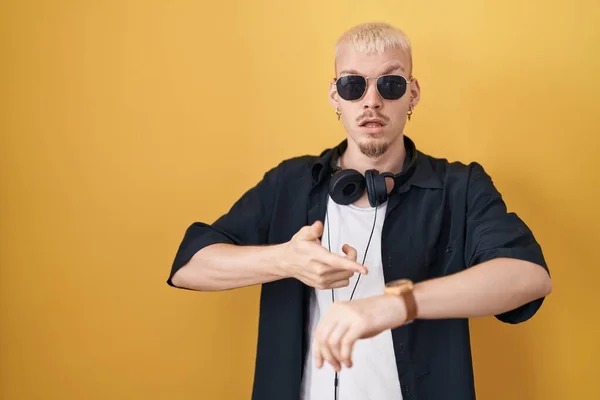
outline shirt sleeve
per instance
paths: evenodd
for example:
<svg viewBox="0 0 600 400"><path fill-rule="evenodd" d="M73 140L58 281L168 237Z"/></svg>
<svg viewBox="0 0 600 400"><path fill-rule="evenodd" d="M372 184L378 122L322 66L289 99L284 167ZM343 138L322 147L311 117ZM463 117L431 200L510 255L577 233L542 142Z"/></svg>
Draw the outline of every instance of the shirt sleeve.
<svg viewBox="0 0 600 400"><path fill-rule="evenodd" d="M213 244L222 243L240 245L258 245L267 243L269 228L272 216L277 183L278 168L273 168L264 174L263 178L253 187L244 193L232 206L230 210L211 224L196 222L189 226L176 253L167 281L168 285L175 287L172 281L173 275L189 261L193 255L203 248Z"/></svg>
<svg viewBox="0 0 600 400"><path fill-rule="evenodd" d="M528 261L540 265L548 272L548 268L540 246L529 227L513 212L508 212L501 195L495 187L490 176L486 173L482 166L472 162L467 192L467 212L465 252L465 260L467 267L473 266L497 258L510 258ZM541 306L544 298L540 298L512 310L496 316L500 321L514 324L526 321L534 315Z"/></svg>

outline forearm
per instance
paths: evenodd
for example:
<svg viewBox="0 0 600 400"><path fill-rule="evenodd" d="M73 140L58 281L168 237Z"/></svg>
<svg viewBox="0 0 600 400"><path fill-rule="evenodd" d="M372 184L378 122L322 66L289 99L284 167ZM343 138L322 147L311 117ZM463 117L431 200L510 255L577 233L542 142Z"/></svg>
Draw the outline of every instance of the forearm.
<svg viewBox="0 0 600 400"><path fill-rule="evenodd" d="M531 263L510 259L496 259L467 269L459 273L418 283L414 288L415 300L417 304L417 319L434 319L467 318L497 315L514 309L533 300L543 297L550 293L551 285L547 272L541 267ZM342 362L348 367L352 367L351 353L354 342L359 339L371 338L387 329L393 329L407 323L406 305L402 296L396 295L382 295L349 301L337 302L333 304L315 329L313 355L317 368L321 368L324 360L331 364L336 371L340 371Z"/></svg>
<svg viewBox="0 0 600 400"><path fill-rule="evenodd" d="M473 318L497 315L514 309L531 301L548 295L551 290L551 281L546 271L538 265L513 259L494 259L455 274L421 282L415 285L414 294L417 307L417 319ZM400 297L384 295L371 298L369 312L373 325L384 328L395 328L406 323L406 306Z"/></svg>
<svg viewBox="0 0 600 400"><path fill-rule="evenodd" d="M265 283L283 278L280 266L281 246L277 245L265 246L239 246L218 243L204 248L196 253L187 264L176 272L172 279L173 284L178 287L203 291L212 291L225 290Z"/></svg>
<svg viewBox="0 0 600 400"><path fill-rule="evenodd" d="M523 261L505 258L492 260L470 268L455 274L422 282L416 284L414 293L418 310L417 319L464 318L491 316L512 310L522 305L545 296L551 292L551 281L546 271L538 265Z"/></svg>

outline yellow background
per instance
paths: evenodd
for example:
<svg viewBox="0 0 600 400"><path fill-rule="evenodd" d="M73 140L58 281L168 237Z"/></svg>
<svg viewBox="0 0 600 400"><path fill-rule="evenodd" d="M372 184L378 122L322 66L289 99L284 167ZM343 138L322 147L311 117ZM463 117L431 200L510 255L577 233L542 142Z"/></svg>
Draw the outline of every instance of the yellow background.
<svg viewBox="0 0 600 400"><path fill-rule="evenodd" d="M477 160L487 168L512 210L517 211L534 230L545 251L554 278L554 292L534 320L519 326L506 326L490 318L473 321L473 346L477 389L480 399L597 399L600 326L597 300L599 219L600 50L600 7L596 0L570 2L526 1L292 1L12 1L0 4L0 180L0 399L248 399L252 384L259 288L219 293L196 293L169 288L164 281L184 231L193 220L213 221L270 168L284 158L319 151L340 141L345 135L326 99L333 68L332 48L336 37L349 26L369 20L386 20L403 28L413 41L415 74L420 80L423 98L405 132L427 153L465 162Z"/></svg>

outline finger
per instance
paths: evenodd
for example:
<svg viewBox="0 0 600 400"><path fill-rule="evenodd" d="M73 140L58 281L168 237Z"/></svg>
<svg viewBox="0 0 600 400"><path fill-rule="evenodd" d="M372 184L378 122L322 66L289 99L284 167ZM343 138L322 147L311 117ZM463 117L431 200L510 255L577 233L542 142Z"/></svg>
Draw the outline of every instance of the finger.
<svg viewBox="0 0 600 400"><path fill-rule="evenodd" d="M331 282L341 280L349 279L355 275L355 272L342 269L332 269L328 271L327 271L325 275L326 278Z"/></svg>
<svg viewBox="0 0 600 400"><path fill-rule="evenodd" d="M333 289L337 288L341 288L349 286L349 280L347 279L343 280L341 280L330 283L328 286Z"/></svg>
<svg viewBox="0 0 600 400"><path fill-rule="evenodd" d="M356 328L352 328L345 331L344 335L340 338L340 356L339 361L344 364L349 368L353 366L351 356L354 344L359 336L358 330Z"/></svg>
<svg viewBox="0 0 600 400"><path fill-rule="evenodd" d="M303 272L314 283L314 287L324 289L345 287L349 285L349 280L356 272L346 270L334 269L324 264L315 261L310 263L310 268L306 268Z"/></svg>
<svg viewBox="0 0 600 400"><path fill-rule="evenodd" d="M324 343L320 345L320 351L322 355L324 361L328 362L333 368L335 370L339 372L339 371L341 367L337 360L333 355L331 350L328 344Z"/></svg>
<svg viewBox="0 0 600 400"><path fill-rule="evenodd" d="M315 341L313 349L313 357L316 369L320 369L323 365L323 357L321 353L319 345Z"/></svg>
<svg viewBox="0 0 600 400"><path fill-rule="evenodd" d="M336 276L332 277L328 275L324 275L313 272L309 272L305 271L303 275L299 278L304 281L311 286L320 289L324 289L339 288L348 286L350 282L349 283L348 271L343 271L343 275ZM351 277L354 273L350 273Z"/></svg>
<svg viewBox="0 0 600 400"><path fill-rule="evenodd" d="M352 247L347 244L344 244L342 248L342 251L346 254L346 258L352 261L356 261L357 259L357 253L356 249Z"/></svg>
<svg viewBox="0 0 600 400"><path fill-rule="evenodd" d="M366 267L344 257L329 252L323 248L325 251L325 253L320 261L331 266L331 267L339 269L343 269L360 273L365 274L369 273Z"/></svg>
<svg viewBox="0 0 600 400"><path fill-rule="evenodd" d="M328 265L332 268L337 269L352 270L356 272L360 272L364 267L355 261L349 259L344 256L331 252L323 246L319 244L318 249L315 245L315 251L314 255L316 259Z"/></svg>
<svg viewBox="0 0 600 400"><path fill-rule="evenodd" d="M349 328L348 324L338 324L331 332L327 340L328 348L330 351L334 360L335 360L337 367L338 368L334 367L338 373L341 369L341 359L342 361L341 352L341 339Z"/></svg>
<svg viewBox="0 0 600 400"><path fill-rule="evenodd" d="M316 256L310 263L310 266L309 270L314 271L317 275L321 276L326 277L331 281L332 279L337 280L346 279L352 277L356 272L345 268L329 264L321 260L323 255L327 256L327 250L325 250L325 254L321 254ZM334 256L338 258L338 262L345 259L339 256Z"/></svg>
<svg viewBox="0 0 600 400"><path fill-rule="evenodd" d="M320 369L323 364L323 355L321 354L320 343L321 332L324 328L325 320L321 320L313 332L313 357L316 368Z"/></svg>
<svg viewBox="0 0 600 400"><path fill-rule="evenodd" d="M328 344L328 340L330 333L335 327L337 323L330 324L325 321L318 331L316 335L315 352L315 363L317 366L317 368L321 368L324 361L328 362L337 372L340 367L339 365L333 356Z"/></svg>
<svg viewBox="0 0 600 400"><path fill-rule="evenodd" d="M308 265L308 267L303 269L302 273L305 279L310 282L309 285L319 289L326 289L330 288L330 284L334 281L333 279L329 278L329 274L331 270L331 267L318 261L312 260ZM343 276L336 280L342 280Z"/></svg>
<svg viewBox="0 0 600 400"><path fill-rule="evenodd" d="M320 341L319 337L318 339L318 335L315 331L313 349L313 355L314 361L316 368L321 369L324 363L324 356L322 352Z"/></svg>

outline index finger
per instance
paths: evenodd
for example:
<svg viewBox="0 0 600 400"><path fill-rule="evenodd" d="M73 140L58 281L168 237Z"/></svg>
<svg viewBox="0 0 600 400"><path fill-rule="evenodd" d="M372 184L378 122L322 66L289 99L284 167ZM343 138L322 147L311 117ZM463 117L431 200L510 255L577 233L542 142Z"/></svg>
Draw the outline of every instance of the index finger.
<svg viewBox="0 0 600 400"><path fill-rule="evenodd" d="M331 253L324 249L323 257L322 261L331 267L340 269L352 271L364 274L369 273L366 267L360 264L345 257L332 253Z"/></svg>

